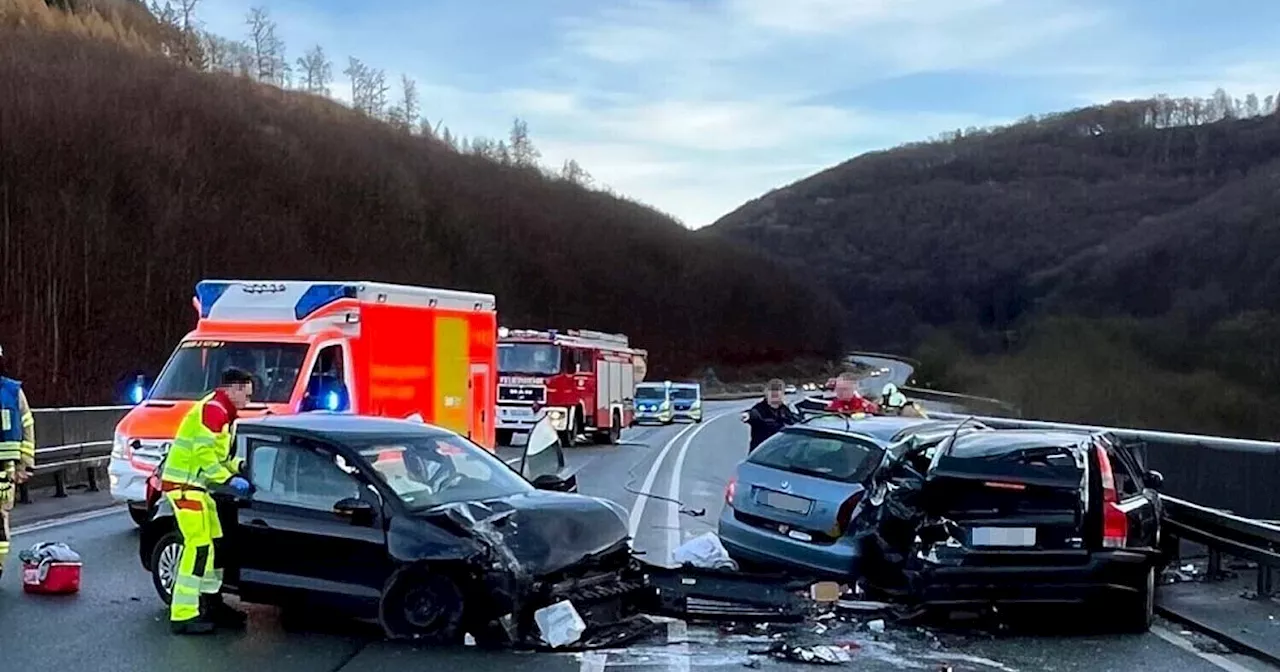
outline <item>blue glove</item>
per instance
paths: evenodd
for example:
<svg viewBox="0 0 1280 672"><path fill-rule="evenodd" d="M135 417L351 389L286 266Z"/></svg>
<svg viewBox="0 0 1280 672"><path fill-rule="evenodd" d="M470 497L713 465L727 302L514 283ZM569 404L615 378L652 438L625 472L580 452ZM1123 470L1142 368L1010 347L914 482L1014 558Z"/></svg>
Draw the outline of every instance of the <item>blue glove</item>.
<svg viewBox="0 0 1280 672"><path fill-rule="evenodd" d="M250 491L250 483L242 477L238 476L234 476L227 482L227 486L237 494L241 496L247 496Z"/></svg>

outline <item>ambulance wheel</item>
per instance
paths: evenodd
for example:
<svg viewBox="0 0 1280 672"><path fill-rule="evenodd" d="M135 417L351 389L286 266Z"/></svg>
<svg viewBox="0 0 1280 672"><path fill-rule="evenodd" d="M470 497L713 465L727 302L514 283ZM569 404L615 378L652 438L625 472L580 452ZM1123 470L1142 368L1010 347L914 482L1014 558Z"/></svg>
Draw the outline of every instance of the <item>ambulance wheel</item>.
<svg viewBox="0 0 1280 672"><path fill-rule="evenodd" d="M152 551L150 566L152 571L153 586L161 599L166 605L171 604L173 587L176 579L183 548L183 542L180 533L175 531L165 535L157 542Z"/></svg>

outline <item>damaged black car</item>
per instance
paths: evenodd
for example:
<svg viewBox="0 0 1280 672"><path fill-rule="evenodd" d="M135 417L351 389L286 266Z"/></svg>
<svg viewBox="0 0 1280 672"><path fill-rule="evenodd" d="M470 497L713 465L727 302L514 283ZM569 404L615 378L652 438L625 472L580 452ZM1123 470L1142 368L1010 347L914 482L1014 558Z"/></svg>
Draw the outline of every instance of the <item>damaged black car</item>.
<svg viewBox="0 0 1280 672"><path fill-rule="evenodd" d="M224 569L224 591L247 602L280 606L283 610L328 610L379 623L388 636L432 643L459 643L469 633L481 644L543 646L571 643L579 647L611 645L641 633L649 622L638 613L647 595L645 572L631 552L624 509L615 503L574 493L572 479L553 472L529 478L476 444L448 430L416 422L335 414L312 413L244 421L237 428L237 452L245 458L245 475L253 487L248 497L216 495L225 536L214 549ZM170 599L182 543L169 502L162 498L140 537L140 557L163 601Z"/></svg>
<svg viewBox="0 0 1280 672"><path fill-rule="evenodd" d="M1116 630L1146 631L1153 620L1155 578L1164 560L1160 550L1160 473L1145 471L1126 445L1103 433L991 429L971 420L942 422L907 418L816 418L789 428L764 443L742 464L728 486L719 531L724 546L740 564L769 566L858 586L869 598L896 603L905 613L1029 604L1080 604L1096 607Z"/></svg>

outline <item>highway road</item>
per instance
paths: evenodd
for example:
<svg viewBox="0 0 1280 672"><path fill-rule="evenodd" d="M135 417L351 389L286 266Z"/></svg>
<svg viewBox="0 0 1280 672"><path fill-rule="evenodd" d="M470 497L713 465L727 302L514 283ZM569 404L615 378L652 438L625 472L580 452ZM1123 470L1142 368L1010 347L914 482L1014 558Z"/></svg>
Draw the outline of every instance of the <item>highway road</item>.
<svg viewBox="0 0 1280 672"><path fill-rule="evenodd" d="M64 540L86 557L81 594L61 599L23 595L17 570L0 578L0 651L5 668L30 672L176 670L211 672L269 669L275 672L346 672L393 669L403 672L457 670L476 672L683 671L720 672L743 669L749 650L763 647L758 636L728 635L715 626L669 623L666 636L628 650L572 654L494 653L468 648L433 650L380 641L378 634L350 621L304 624L283 623L272 609L250 606L251 622L246 632L219 634L209 638L179 638L169 634L164 610L138 560L136 531L123 511L111 510L16 530L15 550L43 540ZM568 454L584 493L611 498L630 508L636 547L656 560L665 560L681 541L714 529L726 480L746 450L747 430L736 417L751 401L708 403L703 424L629 429L621 446L574 449ZM1081 671L1157 669L1196 672L1274 669L1240 656L1219 656L1198 651L1196 639L1165 623L1143 636L1114 636L1086 633L1062 634L1085 621L1070 614L1046 616L1034 630L991 635L889 626L879 640L865 632L838 635L839 642L857 645L852 654L857 669ZM707 509L704 517L681 516L673 504L632 494L628 489L675 497L689 507ZM806 666L760 658L757 664L763 670L803 670Z"/></svg>

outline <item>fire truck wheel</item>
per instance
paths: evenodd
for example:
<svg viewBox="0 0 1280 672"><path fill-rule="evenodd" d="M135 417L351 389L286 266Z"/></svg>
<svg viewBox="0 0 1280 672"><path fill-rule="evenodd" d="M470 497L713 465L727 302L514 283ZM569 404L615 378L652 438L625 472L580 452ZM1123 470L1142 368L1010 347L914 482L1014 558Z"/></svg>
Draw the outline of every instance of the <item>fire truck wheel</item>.
<svg viewBox="0 0 1280 672"><path fill-rule="evenodd" d="M611 416L611 421L610 425L607 429L597 432L597 439L599 443L603 443L609 445L615 445L619 443L622 429L622 421L620 415L615 411Z"/></svg>
<svg viewBox="0 0 1280 672"><path fill-rule="evenodd" d="M581 430L581 423L579 415L574 408L570 408L570 418L567 430L561 434L561 443L564 448L571 448L578 445L578 437Z"/></svg>

